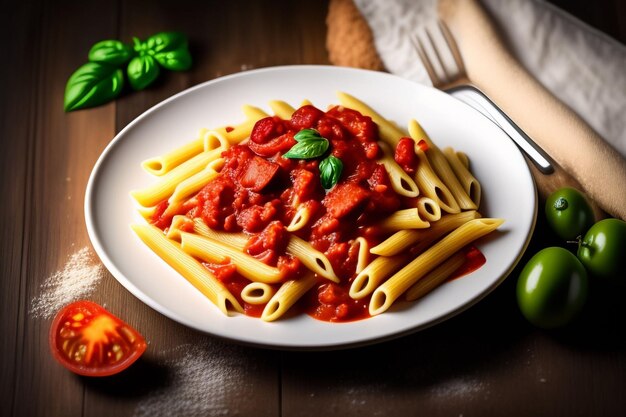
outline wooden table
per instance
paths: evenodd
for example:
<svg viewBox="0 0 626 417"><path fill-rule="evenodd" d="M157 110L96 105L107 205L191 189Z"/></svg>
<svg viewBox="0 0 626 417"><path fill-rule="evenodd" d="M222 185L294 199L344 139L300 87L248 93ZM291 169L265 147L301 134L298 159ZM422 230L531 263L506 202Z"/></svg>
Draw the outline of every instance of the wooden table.
<svg viewBox="0 0 626 417"><path fill-rule="evenodd" d="M159 314L134 297L107 273L89 296L140 330L151 341L143 358L125 373L104 379L79 378L53 361L48 345L49 318L33 317L32 301L41 295L41 285L79 249L90 246L82 214L85 185L96 158L115 134L146 109L177 92L207 80L246 69L287 64L327 64L324 21L327 5L325 1L177 1L111 2L67 1L2 2L0 25L2 48L0 108L0 196L0 300L0 416L136 416L153 415L331 416L420 415L436 416L537 415L626 415L626 340L624 329L623 291L595 290L586 311L574 326L560 331L541 331L527 324L518 311L515 300L515 281L519 269L487 298L463 314L427 330L374 346L331 352L286 352L239 346L193 331ZM142 38L165 29L178 29L188 33L195 62L192 71L167 74L154 86L98 108L67 114L63 112L63 91L68 76L85 61L87 51L96 40L114 38L129 41L133 35ZM557 2L622 41L626 41L626 14L619 0L596 2ZM546 230L541 216L528 254L556 242Z"/></svg>

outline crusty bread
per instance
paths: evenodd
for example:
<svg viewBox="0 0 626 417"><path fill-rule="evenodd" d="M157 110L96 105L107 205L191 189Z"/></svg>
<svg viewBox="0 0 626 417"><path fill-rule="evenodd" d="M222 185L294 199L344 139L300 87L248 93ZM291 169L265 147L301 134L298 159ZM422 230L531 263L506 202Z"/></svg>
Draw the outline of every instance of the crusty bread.
<svg viewBox="0 0 626 417"><path fill-rule="evenodd" d="M327 32L326 45L331 63L335 65L377 70L384 70L384 66L375 48L372 32L366 21L352 0L330 0L328 13L326 21L327 25Z"/></svg>

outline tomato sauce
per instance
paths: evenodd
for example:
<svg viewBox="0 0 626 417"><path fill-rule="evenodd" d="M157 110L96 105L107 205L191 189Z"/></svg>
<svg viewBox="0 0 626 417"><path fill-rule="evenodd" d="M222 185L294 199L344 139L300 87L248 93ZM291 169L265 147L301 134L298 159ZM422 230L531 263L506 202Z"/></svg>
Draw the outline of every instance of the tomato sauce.
<svg viewBox="0 0 626 417"><path fill-rule="evenodd" d="M223 151L224 165L218 176L184 204L177 214L203 219L210 228L227 232L242 232L250 236L244 251L257 259L280 270L285 280L296 279L304 272L304 267L298 259L285 252L290 234L286 229L295 215L297 207L307 206L312 214L308 224L294 233L327 256L341 282L337 284L323 279L301 300L300 307L317 319L327 321L349 321L367 318L369 300L352 300L348 294L351 281L355 276L359 248L354 239L363 236L374 246L384 238L375 225L380 219L399 209L409 207L415 202L400 196L393 191L387 170L376 161L381 155L377 125L368 117L342 106L335 106L325 112L310 105L305 105L295 111L289 121L275 116L263 118L256 123L248 140ZM314 129L329 142L328 150L322 157L298 159L283 157L297 142L294 136L303 129ZM204 264L238 298L248 315L259 317L264 306L248 305L241 300L241 291L249 281L238 274L234 265L226 264ZM329 155L339 158L343 167L338 182L328 190L323 189L320 179L319 161ZM408 173L414 172L418 163L412 138L402 138L393 156ZM166 211L167 201L157 206L152 223L165 231L170 225L173 214Z"/></svg>
<svg viewBox="0 0 626 417"><path fill-rule="evenodd" d="M470 245L463 250L465 257L465 261L451 276L448 281L454 280L477 270L481 267L486 263L486 259L483 253L479 249L472 245Z"/></svg>

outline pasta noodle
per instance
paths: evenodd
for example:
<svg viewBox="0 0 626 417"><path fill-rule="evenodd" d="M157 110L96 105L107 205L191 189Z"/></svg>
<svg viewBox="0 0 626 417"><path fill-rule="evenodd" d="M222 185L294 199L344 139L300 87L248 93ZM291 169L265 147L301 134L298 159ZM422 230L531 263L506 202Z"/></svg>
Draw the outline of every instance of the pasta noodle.
<svg viewBox="0 0 626 417"><path fill-rule="evenodd" d="M276 291L273 287L268 284L259 282L252 282L245 286L242 291L241 294L242 299L246 302L253 305L260 305L267 304L273 296Z"/></svg>
<svg viewBox="0 0 626 417"><path fill-rule="evenodd" d="M469 162L466 156L461 156L452 149L448 147L449 148L444 148L443 152L456 176L463 187L465 191L477 207L480 203L481 195L481 188L480 184L468 169Z"/></svg>
<svg viewBox="0 0 626 417"><path fill-rule="evenodd" d="M425 152L428 157L431 164L438 176L445 185L455 200L457 205L464 210L474 210L478 207L470 198L463 188L449 164L448 161L441 151L430 139L419 123L415 120L409 121L409 132L411 136L417 143L423 139L427 144L427 149Z"/></svg>
<svg viewBox="0 0 626 417"><path fill-rule="evenodd" d="M222 262L229 260L235 264L238 272L245 277L254 282L273 283L277 283L283 281L283 274L277 268L271 267L251 256L224 243L208 238L184 232L181 232L181 248L186 252L207 262Z"/></svg>
<svg viewBox="0 0 626 417"><path fill-rule="evenodd" d="M243 309L235 297L205 268L194 258L183 251L173 242L165 237L159 229L154 226L134 224L130 227L144 243L173 268L220 309L224 314L228 315L230 308L243 314Z"/></svg>
<svg viewBox="0 0 626 417"><path fill-rule="evenodd" d="M392 256L398 254L419 242L425 242L425 246L429 244L446 233L456 228L469 221L480 217L479 213L475 211L466 211L461 213L445 215L438 221L432 224L430 228L418 230L400 230L370 250L374 254L388 256Z"/></svg>
<svg viewBox="0 0 626 417"><path fill-rule="evenodd" d="M422 297L446 281L457 269L463 265L465 261L465 257L463 253L457 252L441 264L426 275L406 291L405 298L408 301L413 301Z"/></svg>
<svg viewBox="0 0 626 417"><path fill-rule="evenodd" d="M285 282L268 302L261 315L261 319L268 322L276 320L281 317L305 294L315 285L317 280L314 274L310 273L303 277Z"/></svg>
<svg viewBox="0 0 626 417"><path fill-rule="evenodd" d="M388 310L397 299L414 300L421 298L455 274L467 274L468 268L459 269L466 261L464 247L496 229L504 220L496 218L482 218L478 209L481 198L480 184L471 172L467 156L448 147L440 150L415 119L407 124L409 134L361 100L340 91L338 104L323 112L304 99L298 109L281 100L268 101L273 116L251 103L241 106L246 119L242 124L201 130L197 139L141 163L146 172L157 177L150 186L130 192L145 223L130 225L140 240L227 315L235 312L259 316L268 323L284 317L296 303L313 303L312 317L327 321L349 321L374 316Z"/></svg>
<svg viewBox="0 0 626 417"><path fill-rule="evenodd" d="M268 103L276 115L283 119L290 119L295 110L293 107L284 101L277 100L273 100Z"/></svg>
<svg viewBox="0 0 626 417"><path fill-rule="evenodd" d="M382 284L375 290L370 301L369 309L370 315L377 315L387 310L392 304L397 299L409 288L426 274L466 245L496 229L504 221L501 219L484 219L471 220L453 231L408 264Z"/></svg>

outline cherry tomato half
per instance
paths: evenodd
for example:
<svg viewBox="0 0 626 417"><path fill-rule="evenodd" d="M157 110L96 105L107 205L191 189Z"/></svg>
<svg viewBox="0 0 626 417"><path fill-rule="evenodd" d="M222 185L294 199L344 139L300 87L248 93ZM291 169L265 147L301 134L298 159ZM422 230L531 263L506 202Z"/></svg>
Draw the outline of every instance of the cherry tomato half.
<svg viewBox="0 0 626 417"><path fill-rule="evenodd" d="M568 240L573 240L582 235L590 228L594 221L594 214L588 202L583 194L574 188L569 187L565 187L557 190L550 195L546 200L545 211L546 218L549 224L556 234L563 239Z"/></svg>
<svg viewBox="0 0 626 417"><path fill-rule="evenodd" d="M587 232L579 244L577 255L580 260L592 276L603 279L619 281L621 278L621 284L626 284L626 280L624 278L626 274L626 222L613 218L608 218L595 223Z"/></svg>
<svg viewBox="0 0 626 417"><path fill-rule="evenodd" d="M118 373L127 368L141 356L147 347L145 340L137 331L99 305L89 301L77 301L66 306L57 314L52 323L49 336L50 345L53 356L64 366L75 373L86 376L106 376Z"/></svg>
<svg viewBox="0 0 626 417"><path fill-rule="evenodd" d="M517 298L519 307L522 313L530 322L539 327L546 328L555 328L569 323L582 309L586 301L588 285L587 272L578 259L569 251L560 247L550 247L540 251L531 258L525 266L520 274L517 285Z"/></svg>

